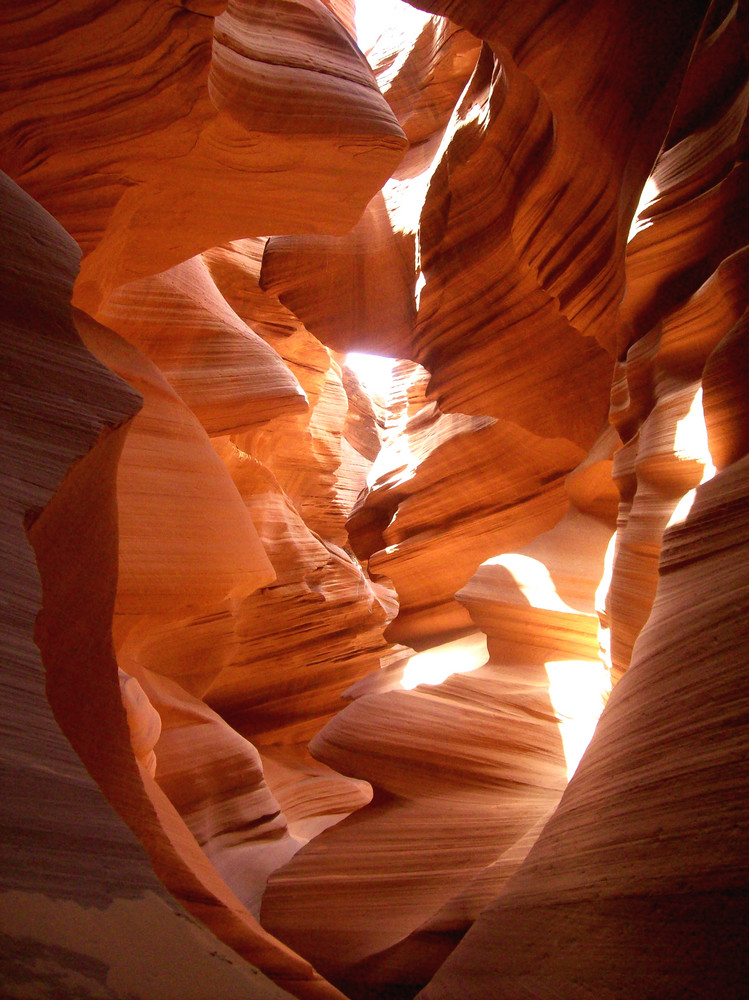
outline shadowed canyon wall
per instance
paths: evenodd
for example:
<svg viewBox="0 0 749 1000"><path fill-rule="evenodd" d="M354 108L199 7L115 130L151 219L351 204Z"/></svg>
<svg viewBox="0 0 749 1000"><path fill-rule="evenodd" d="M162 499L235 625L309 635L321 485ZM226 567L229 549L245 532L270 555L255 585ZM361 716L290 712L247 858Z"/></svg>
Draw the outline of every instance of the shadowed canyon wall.
<svg viewBox="0 0 749 1000"><path fill-rule="evenodd" d="M749 395L748 12L742 0L419 0L418 5L347 0L22 0L0 12L0 623L0 828L0 992L9 998L395 1000L621 1000L744 997L749 893ZM387 385L376 385L362 351L394 359ZM377 18L378 38L356 44L366 13Z"/></svg>

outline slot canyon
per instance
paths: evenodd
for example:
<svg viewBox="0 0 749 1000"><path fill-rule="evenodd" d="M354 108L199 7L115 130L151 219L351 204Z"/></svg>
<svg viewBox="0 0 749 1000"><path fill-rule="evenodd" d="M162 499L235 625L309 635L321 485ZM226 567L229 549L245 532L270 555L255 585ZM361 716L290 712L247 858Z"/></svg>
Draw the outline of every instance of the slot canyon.
<svg viewBox="0 0 749 1000"><path fill-rule="evenodd" d="M285 0L19 0L0 4L0 763L0 997L24 1000L739 1000L749 994L749 81L749 2L741 0Z"/></svg>

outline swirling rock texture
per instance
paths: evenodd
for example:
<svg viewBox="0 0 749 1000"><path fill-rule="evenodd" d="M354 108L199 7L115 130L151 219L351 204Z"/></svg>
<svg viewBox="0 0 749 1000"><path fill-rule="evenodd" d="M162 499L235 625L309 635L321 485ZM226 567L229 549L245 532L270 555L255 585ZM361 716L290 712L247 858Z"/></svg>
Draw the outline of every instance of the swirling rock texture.
<svg viewBox="0 0 749 1000"><path fill-rule="evenodd" d="M125 336L155 363L178 394L198 418L209 435L243 431L283 414L307 411L307 402L303 390L279 356L232 311L214 283L203 260L197 257L178 265L170 271L126 285L115 291L100 314L102 321ZM254 377L254 390L246 388Z"/></svg>
<svg viewBox="0 0 749 1000"><path fill-rule="evenodd" d="M89 310L99 307L113 288L142 276L158 273L208 247L234 238L288 231L345 232L399 160L407 141L378 91L371 71L341 23L317 0L278 0L272 3L148 0L42 4L29 2L4 13L3 32L7 63L3 123L5 169L79 240L85 253L75 301ZM80 198L80 178L86 177L87 198Z"/></svg>
<svg viewBox="0 0 749 1000"><path fill-rule="evenodd" d="M413 329L416 313L415 286L418 269L418 242L419 220L427 187L439 157L440 145L454 106L472 70L480 42L469 33L445 20L426 16L409 20L407 31L384 34L370 56L382 90L402 124L411 145L389 182L368 204L358 224L342 239L287 236L270 240L263 264L263 286L279 295L321 339L338 350L355 348L386 356L407 357L413 354Z"/></svg>
<svg viewBox="0 0 749 1000"><path fill-rule="evenodd" d="M553 524L565 510L564 479L584 453L568 439L543 439L510 422L457 414L442 415L434 402L416 413L394 445L391 463L385 450L377 466L389 464L350 518L350 537L358 557L367 559L371 575L384 575L393 581L399 596L400 611L388 634L396 641L429 645L430 638L471 624L454 601L455 592L466 582L477 565L495 551L520 545ZM439 536L439 547L429 542Z"/></svg>
<svg viewBox="0 0 749 1000"><path fill-rule="evenodd" d="M117 576L116 472L127 425L142 403L138 393L97 361L78 337L70 302L80 251L54 220L4 175L2 179L3 506L2 647L3 884L0 899L3 944L0 976L4 996L201 996L216 988L230 996L288 996L240 958L237 951L268 950L261 929L245 923L240 905L234 910L220 879L201 869L201 852L176 814L148 793L149 773L129 750L132 731L138 757L149 755L158 729L131 677L122 679L127 694L121 698L112 640L112 618ZM217 907L226 913L223 940L235 937L233 952L181 908L173 896L183 896L203 920ZM277 971L299 977L305 967L291 957ZM171 896L155 875L148 860L173 891ZM136 836L122 823L112 804L128 822Z"/></svg>
<svg viewBox="0 0 749 1000"><path fill-rule="evenodd" d="M737 5L714 6L704 24L650 183L651 201L641 211L625 257L627 288L616 325L619 360L613 383L611 417L625 444L614 457L614 475L622 498L607 608L614 676L627 672L615 687L582 764L528 856L420 997L667 996L743 996L747 974L743 954L747 899L746 731L745 726L747 629L745 531L747 476L745 407L737 399L746 383L746 181L743 161L747 94L744 17Z"/></svg>
<svg viewBox="0 0 749 1000"><path fill-rule="evenodd" d="M365 57L356 45L354 0L23 1L1 12L0 163L1 291L2 831L0 991L10 998L298 997L303 1000L715 997L743 997L749 852L747 743L749 359L746 139L748 14L743 0L538 0L422 0L400 27L378 6L380 37ZM389 390L373 390L346 353L358 349L396 357Z"/></svg>

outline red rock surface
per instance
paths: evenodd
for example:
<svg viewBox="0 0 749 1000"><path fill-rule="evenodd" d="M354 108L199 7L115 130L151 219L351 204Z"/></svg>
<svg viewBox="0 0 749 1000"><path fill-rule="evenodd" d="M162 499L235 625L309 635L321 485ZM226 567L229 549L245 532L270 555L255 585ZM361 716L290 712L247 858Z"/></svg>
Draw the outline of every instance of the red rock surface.
<svg viewBox="0 0 749 1000"><path fill-rule="evenodd" d="M747 488L749 471L746 114L749 101L746 2L423 0L402 25L390 22L392 4L369 2L380 35L365 57L357 47L354 0L80 0L44 4L26 0L0 13L0 163L13 179L0 184L1 724L0 994L16 1000L61 996L155 1000L201 997L397 1000L744 997L747 876ZM390 387L373 386L375 364L347 355L355 349L393 358Z"/></svg>

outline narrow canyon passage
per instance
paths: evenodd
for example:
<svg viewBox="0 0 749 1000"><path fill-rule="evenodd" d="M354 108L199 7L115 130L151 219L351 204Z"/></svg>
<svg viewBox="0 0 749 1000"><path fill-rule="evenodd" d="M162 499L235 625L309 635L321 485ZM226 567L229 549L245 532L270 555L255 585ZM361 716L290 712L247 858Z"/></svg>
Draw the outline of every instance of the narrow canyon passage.
<svg viewBox="0 0 749 1000"><path fill-rule="evenodd" d="M414 1000L626 1000L745 996L749 775L749 408L747 134L749 13L743 0L419 0L418 8L396 0L25 0L0 13L0 484L0 715L1 799L0 993L11 1000Z"/></svg>

